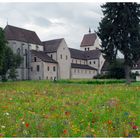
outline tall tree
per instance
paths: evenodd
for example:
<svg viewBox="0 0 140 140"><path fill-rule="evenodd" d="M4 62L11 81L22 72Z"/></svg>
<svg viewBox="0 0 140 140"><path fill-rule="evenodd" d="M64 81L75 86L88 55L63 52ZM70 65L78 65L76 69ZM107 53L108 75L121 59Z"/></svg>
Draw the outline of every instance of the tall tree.
<svg viewBox="0 0 140 140"><path fill-rule="evenodd" d="M9 75L10 77L9 78L14 79L17 78L13 76L17 75L13 73L15 72L16 73L15 69L21 64L22 59L18 54L14 54L12 50L7 46L7 42L5 38L3 29L1 27L0 30L0 43L1 41L0 48L0 74L2 81L6 81L7 79L7 75L9 70Z"/></svg>
<svg viewBox="0 0 140 140"><path fill-rule="evenodd" d="M140 30L139 26L140 20L140 5L136 3L107 3L103 5L101 5L104 17L103 18L99 24L98 32L97 33L100 38L102 42L102 51L105 55L105 57L110 63L114 61L116 58L118 51L119 51L124 55L125 75L127 83L130 83L130 72L132 67L140 58Z"/></svg>
<svg viewBox="0 0 140 140"><path fill-rule="evenodd" d="M5 51L7 41L6 41L4 36L4 32L2 28L0 28L0 71L2 69L2 65L4 60L3 57L4 59L4 49Z"/></svg>

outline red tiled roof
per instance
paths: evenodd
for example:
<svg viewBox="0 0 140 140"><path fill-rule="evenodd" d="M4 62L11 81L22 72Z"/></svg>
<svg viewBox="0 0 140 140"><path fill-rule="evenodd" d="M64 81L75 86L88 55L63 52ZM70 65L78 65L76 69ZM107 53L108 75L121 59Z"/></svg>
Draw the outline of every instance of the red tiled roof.
<svg viewBox="0 0 140 140"><path fill-rule="evenodd" d="M80 47L89 46L93 46L97 37L98 36L94 33L90 33L92 34L85 34L81 43Z"/></svg>

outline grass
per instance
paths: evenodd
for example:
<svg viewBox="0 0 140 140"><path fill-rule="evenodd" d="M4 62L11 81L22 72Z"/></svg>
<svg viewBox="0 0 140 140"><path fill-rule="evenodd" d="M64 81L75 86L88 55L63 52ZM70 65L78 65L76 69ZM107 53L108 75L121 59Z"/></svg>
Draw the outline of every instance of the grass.
<svg viewBox="0 0 140 140"><path fill-rule="evenodd" d="M79 80L70 84L60 81L55 83L46 81L34 81L14 82L0 83L0 137L140 137L140 91L140 83L134 83L128 87L123 83L105 84L82 84L82 80L80 84L76 84L81 81Z"/></svg>

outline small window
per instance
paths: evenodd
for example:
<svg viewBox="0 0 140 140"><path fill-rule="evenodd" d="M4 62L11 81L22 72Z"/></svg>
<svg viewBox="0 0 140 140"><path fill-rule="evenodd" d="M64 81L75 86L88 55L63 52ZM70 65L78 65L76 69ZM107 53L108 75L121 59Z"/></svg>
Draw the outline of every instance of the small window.
<svg viewBox="0 0 140 140"><path fill-rule="evenodd" d="M53 55L51 53L50 57L53 58Z"/></svg>
<svg viewBox="0 0 140 140"><path fill-rule="evenodd" d="M55 71L55 65L53 68L53 71Z"/></svg>
<svg viewBox="0 0 140 140"><path fill-rule="evenodd" d="M86 47L85 50L86 52Z"/></svg>
<svg viewBox="0 0 140 140"><path fill-rule="evenodd" d="M37 66L37 70L39 73L40 68L38 64Z"/></svg>
<svg viewBox="0 0 140 140"><path fill-rule="evenodd" d="M74 73L76 73L76 69L74 69Z"/></svg>
<svg viewBox="0 0 140 140"><path fill-rule="evenodd" d="M91 64L91 61L89 61L89 64Z"/></svg>
<svg viewBox="0 0 140 140"><path fill-rule="evenodd" d="M91 74L91 71L89 69L89 74Z"/></svg>
<svg viewBox="0 0 140 140"><path fill-rule="evenodd" d="M77 59L76 62L77 64Z"/></svg>
<svg viewBox="0 0 140 140"><path fill-rule="evenodd" d="M46 78L48 81L48 76Z"/></svg>
<svg viewBox="0 0 140 140"><path fill-rule="evenodd" d="M36 49L38 52L39 48L36 44Z"/></svg>
<svg viewBox="0 0 140 140"><path fill-rule="evenodd" d="M87 73L86 69L85 72L86 73Z"/></svg>
<svg viewBox="0 0 140 140"><path fill-rule="evenodd" d="M66 56L66 61L68 58L66 54Z"/></svg>
<svg viewBox="0 0 140 140"><path fill-rule="evenodd" d="M97 62L94 61L93 63L95 64Z"/></svg>
<svg viewBox="0 0 140 140"><path fill-rule="evenodd" d="M89 51L89 48L88 49Z"/></svg>
<svg viewBox="0 0 140 140"><path fill-rule="evenodd" d="M47 68L48 72L49 70L49 65Z"/></svg>
<svg viewBox="0 0 140 140"><path fill-rule="evenodd" d="M33 67L31 67L31 71L33 71Z"/></svg>
<svg viewBox="0 0 140 140"><path fill-rule="evenodd" d="M78 72L79 74L79 70L78 68Z"/></svg>
<svg viewBox="0 0 140 140"><path fill-rule="evenodd" d="M61 60L62 58L62 53L60 56Z"/></svg>
<svg viewBox="0 0 140 140"><path fill-rule="evenodd" d="M36 57L34 57L34 62L36 62Z"/></svg>

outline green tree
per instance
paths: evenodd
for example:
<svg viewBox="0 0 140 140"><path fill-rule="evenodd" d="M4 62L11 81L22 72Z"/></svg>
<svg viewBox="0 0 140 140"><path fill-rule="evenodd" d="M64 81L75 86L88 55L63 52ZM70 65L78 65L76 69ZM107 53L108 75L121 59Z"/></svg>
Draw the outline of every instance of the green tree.
<svg viewBox="0 0 140 140"><path fill-rule="evenodd" d="M7 42L4 36L4 34L3 30L0 30L0 34L1 34L0 38L1 42L3 42L2 46L3 45L4 47L2 48L1 46L0 50L1 48L0 52L3 52L0 54L1 56L1 63L0 74L2 81L6 81L7 79L7 75L9 70L9 74L11 75L9 75L11 79L13 79L14 73L13 74L14 70L16 73L15 69L21 64L22 59L18 54L14 54L12 50L7 46Z"/></svg>
<svg viewBox="0 0 140 140"><path fill-rule="evenodd" d="M3 61L4 57L4 51L6 47L6 44L7 42L5 38L3 29L1 27L0 29L0 71L2 69L2 65L4 60Z"/></svg>
<svg viewBox="0 0 140 140"><path fill-rule="evenodd" d="M104 17L103 18L99 24L98 32L97 33L100 38L102 42L102 52L104 53L105 57L110 63L114 61L116 57L119 50L124 56L124 60L125 72L126 82L129 83L131 82L130 77L130 72L133 65L136 62L140 59L140 31L139 27L140 19L140 5L136 3L107 3L103 5L101 5Z"/></svg>

